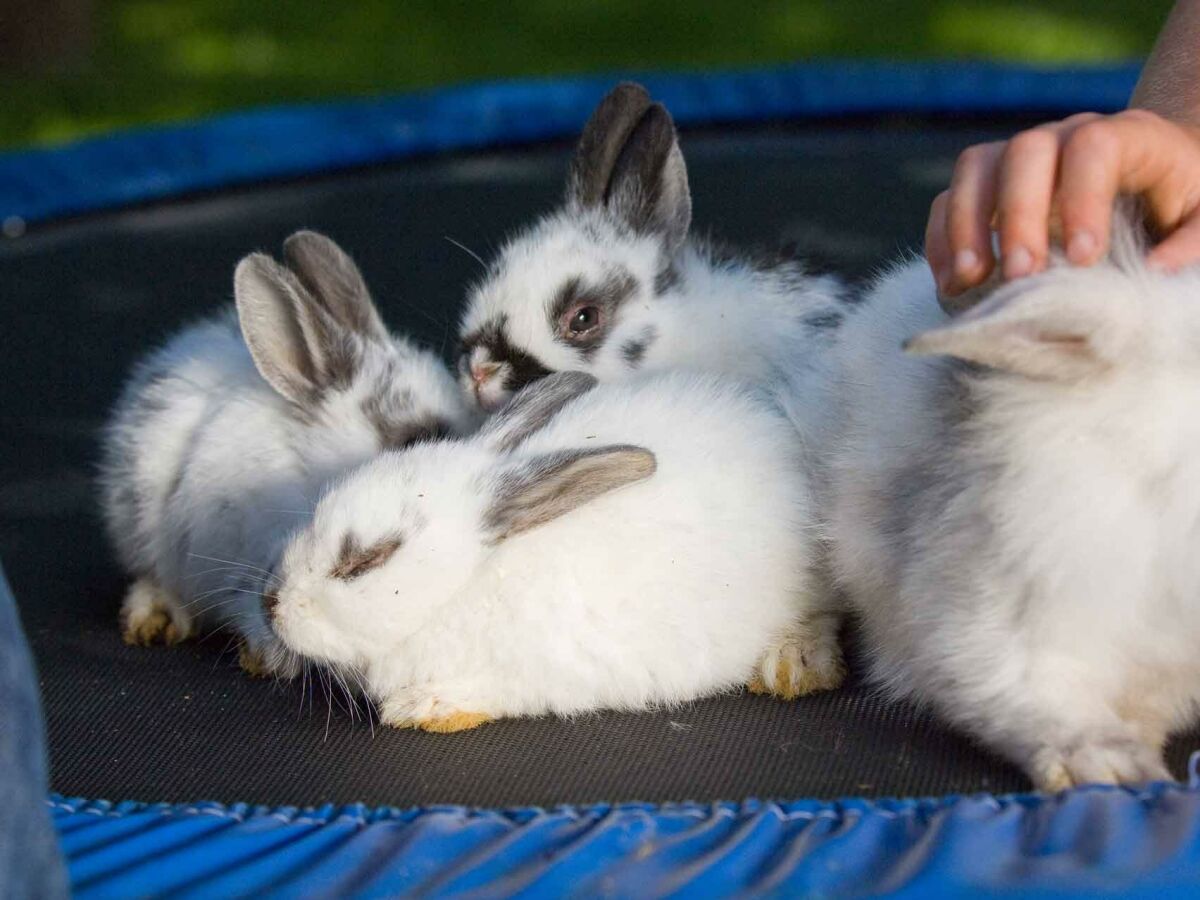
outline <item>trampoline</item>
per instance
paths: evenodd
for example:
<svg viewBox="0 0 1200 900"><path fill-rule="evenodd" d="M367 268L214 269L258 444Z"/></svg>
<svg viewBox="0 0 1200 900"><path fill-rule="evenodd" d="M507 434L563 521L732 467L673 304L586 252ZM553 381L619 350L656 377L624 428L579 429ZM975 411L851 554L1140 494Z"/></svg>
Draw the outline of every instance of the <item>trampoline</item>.
<svg viewBox="0 0 1200 900"><path fill-rule="evenodd" d="M1200 792L1187 784L1187 759L1200 734L1173 741L1167 759L1184 784L1031 796L1021 773L914 707L884 702L853 676L844 689L791 702L740 694L650 713L507 721L449 737L384 728L339 693L247 678L221 636L168 649L123 646L115 620L125 581L101 532L92 476L101 424L133 359L181 325L230 299L233 264L250 249L272 249L300 226L328 233L358 260L390 325L450 354L464 287L479 265L457 243L483 254L558 198L573 136L613 78L471 87L391 100L272 110L0 157L0 280L6 377L0 381L0 551L39 669L49 740L53 813L78 896L183 895L375 896L396 893L839 893L1021 888L1056 892L1130 887L1159 895L1194 884L1200 869ZM738 245L793 244L819 265L857 280L920 239L930 197L946 183L958 150L1053 115L1124 106L1137 67L1049 72L994 66L817 65L717 75L639 77L676 115L692 183L696 225Z"/></svg>

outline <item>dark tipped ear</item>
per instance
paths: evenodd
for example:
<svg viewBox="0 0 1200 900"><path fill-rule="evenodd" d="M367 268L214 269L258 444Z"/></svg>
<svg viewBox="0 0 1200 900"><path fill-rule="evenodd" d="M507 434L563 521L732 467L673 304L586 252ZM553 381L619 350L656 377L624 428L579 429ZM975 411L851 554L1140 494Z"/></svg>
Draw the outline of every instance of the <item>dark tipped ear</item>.
<svg viewBox="0 0 1200 900"><path fill-rule="evenodd" d="M242 333L258 371L279 394L297 404L306 405L314 403L325 388L349 381L357 357L335 323L309 295L294 274L264 254L251 254L240 262L235 272L235 299Z"/></svg>
<svg viewBox="0 0 1200 900"><path fill-rule="evenodd" d="M521 390L482 427L480 437L496 450L507 453L542 428L571 400L589 391L597 385L597 379L583 372L559 372L539 379Z"/></svg>
<svg viewBox="0 0 1200 900"><path fill-rule="evenodd" d="M285 241L283 248L285 262L313 298L324 307L336 322L349 331L368 338L386 339L387 333L375 307L366 284L357 266L345 251L330 238L312 231L298 231Z"/></svg>
<svg viewBox="0 0 1200 900"><path fill-rule="evenodd" d="M649 478L656 471L656 457L648 449L631 446L610 446L585 450L568 451L537 457L521 467L501 474L492 504L485 514L485 525L495 542L548 523L613 490Z"/></svg>
<svg viewBox="0 0 1200 900"><path fill-rule="evenodd" d="M645 88L636 83L626 82L616 86L600 101L583 129L571 166L568 180L567 203L584 208L598 207L604 203L614 166L630 134L651 104L650 97Z"/></svg>
<svg viewBox="0 0 1200 900"><path fill-rule="evenodd" d="M615 216L638 232L659 234L664 239L669 251L674 251L686 238L691 219L691 202L685 163L678 143L674 124L665 107L656 103L649 108L630 135L614 167L608 191L607 206Z"/></svg>

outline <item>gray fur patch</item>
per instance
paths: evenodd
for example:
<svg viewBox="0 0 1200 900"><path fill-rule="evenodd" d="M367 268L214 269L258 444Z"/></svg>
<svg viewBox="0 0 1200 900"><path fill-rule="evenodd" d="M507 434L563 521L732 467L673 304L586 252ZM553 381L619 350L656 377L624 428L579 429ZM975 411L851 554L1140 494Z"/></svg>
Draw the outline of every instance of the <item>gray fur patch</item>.
<svg viewBox="0 0 1200 900"><path fill-rule="evenodd" d="M355 536L348 532L343 539L337 560L329 573L329 577L345 581L350 581L386 563L403 545L403 538L399 535L393 535L378 541L368 547L362 547Z"/></svg>
<svg viewBox="0 0 1200 900"><path fill-rule="evenodd" d="M835 330L839 328L844 322L844 314L835 310L828 310L808 315L803 321L806 326L816 331Z"/></svg>
<svg viewBox="0 0 1200 900"><path fill-rule="evenodd" d="M662 296L682 286L683 274L677 265L671 263L657 274L654 281L653 289L656 296Z"/></svg>
<svg viewBox="0 0 1200 900"><path fill-rule="evenodd" d="M308 292L340 326L364 337L386 340L387 334L375 308L364 280L358 268L347 254L332 240L316 232L300 231L290 236L284 243L283 250L285 262Z"/></svg>
<svg viewBox="0 0 1200 900"><path fill-rule="evenodd" d="M658 332L654 325L647 325L638 337L625 342L621 348L621 353L624 360L629 367L634 369L640 366L648 349L658 338Z"/></svg>
<svg viewBox="0 0 1200 900"><path fill-rule="evenodd" d="M420 441L438 440L450 436L452 429L448 424L429 412L418 413L417 399L410 388L395 389L394 385L400 380L393 373L393 367L389 366L375 386L376 390L362 401L361 408L364 415L377 435L382 450L398 450Z"/></svg>
<svg viewBox="0 0 1200 900"><path fill-rule="evenodd" d="M558 412L571 401L594 388L598 382L593 376L580 372L560 372L549 376L525 388L511 398L503 408L490 418L480 431L480 437L501 453L513 450L533 434L545 427Z"/></svg>
<svg viewBox="0 0 1200 900"><path fill-rule="evenodd" d="M584 208L600 206L606 198L614 166L630 134L651 104L648 92L639 84L628 82L615 86L598 104L582 131L572 163L568 181L567 201Z"/></svg>
<svg viewBox="0 0 1200 900"><path fill-rule="evenodd" d="M484 524L496 543L554 520L613 490L651 477L656 469L656 459L648 449L619 445L549 454L537 458L501 477L491 504L484 516Z"/></svg>

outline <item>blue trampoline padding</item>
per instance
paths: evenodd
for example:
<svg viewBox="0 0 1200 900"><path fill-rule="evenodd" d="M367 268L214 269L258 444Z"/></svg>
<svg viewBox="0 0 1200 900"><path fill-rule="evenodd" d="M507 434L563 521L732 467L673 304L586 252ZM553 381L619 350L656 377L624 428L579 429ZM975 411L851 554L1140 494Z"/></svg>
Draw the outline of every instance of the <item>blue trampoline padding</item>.
<svg viewBox="0 0 1200 900"><path fill-rule="evenodd" d="M933 897L960 893L1042 895L1111 892L1150 897L1195 896L1200 879L1200 788L1158 784L1144 790L1094 787L1053 796L955 797L933 800L593 806L496 811L446 807L405 811L356 805L303 810L203 803L185 806L97 802L53 796L50 801L77 898L148 896L379 897L415 892L425 895L625 896L866 895L895 891L901 896Z"/></svg>
<svg viewBox="0 0 1200 900"><path fill-rule="evenodd" d="M1139 65L1050 69L983 63L822 62L748 71L686 74L615 74L544 81L511 81L441 89L390 98L276 107L223 116L189 124L123 133L53 148L0 154L0 220L39 221L198 191L401 159L416 155L484 148L567 137L577 132L598 99L621 76L641 79L683 125L756 122L865 114L997 114L1019 112L1052 117L1082 110L1112 111L1124 106L1136 80Z"/></svg>

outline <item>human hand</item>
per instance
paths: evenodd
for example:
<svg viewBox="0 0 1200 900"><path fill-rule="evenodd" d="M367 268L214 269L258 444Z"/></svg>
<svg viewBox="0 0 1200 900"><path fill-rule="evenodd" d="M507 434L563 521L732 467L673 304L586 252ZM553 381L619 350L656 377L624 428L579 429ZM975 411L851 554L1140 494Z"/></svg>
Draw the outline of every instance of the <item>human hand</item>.
<svg viewBox="0 0 1200 900"><path fill-rule="evenodd" d="M941 292L951 297L983 282L997 265L990 233L998 231L1001 275L1008 280L1041 271L1047 264L1052 215L1061 225L1061 239L1070 263L1087 266L1101 259L1107 251L1114 199L1120 194L1141 195L1151 223L1164 238L1149 252L1149 265L1171 270L1200 260L1200 128L1179 124L1144 110L1127 110L1113 115L1081 114L1021 132L1009 140L971 146L959 155L950 187L933 200L926 232L926 255Z"/></svg>

